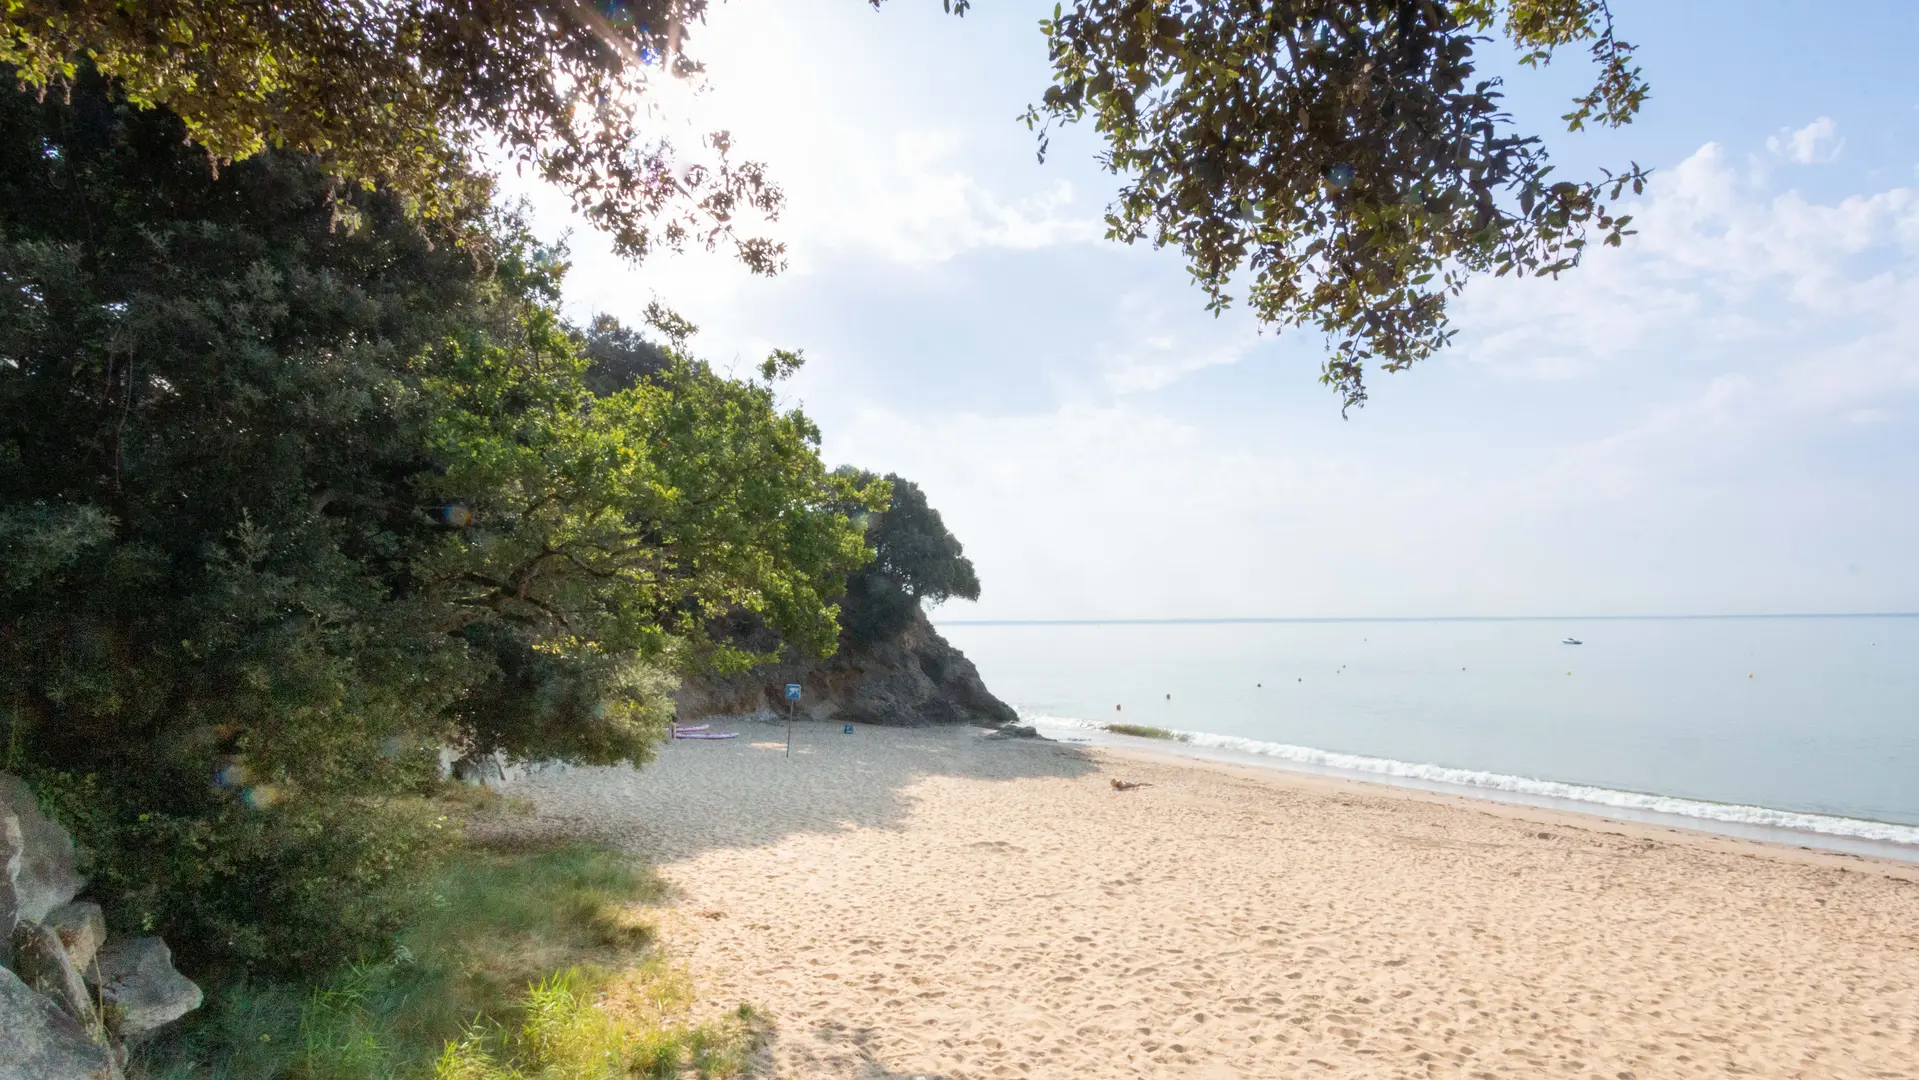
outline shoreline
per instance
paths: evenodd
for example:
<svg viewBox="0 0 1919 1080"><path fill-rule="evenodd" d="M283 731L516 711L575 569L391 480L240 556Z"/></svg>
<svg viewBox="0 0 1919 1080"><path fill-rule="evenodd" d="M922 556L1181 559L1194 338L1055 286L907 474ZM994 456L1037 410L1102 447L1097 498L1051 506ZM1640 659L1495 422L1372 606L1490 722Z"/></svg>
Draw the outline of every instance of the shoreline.
<svg viewBox="0 0 1919 1080"><path fill-rule="evenodd" d="M1115 734L1089 722L1045 717L1022 717L1045 737L1067 745L1128 750L1178 761L1336 779L1402 791L1418 791L1503 806L1525 807L1612 822L1745 840L1782 847L1814 849L1863 858L1919 865L1919 825L1727 803L1490 773L1258 742L1250 739L1179 731L1175 740ZM1788 818L1815 819L1914 837L1913 842L1680 812L1424 777L1419 772L1486 777L1544 788L1581 790L1650 803L1682 804L1690 808L1716 808ZM1234 748L1234 743L1274 747L1326 759L1354 760L1403 770L1359 769Z"/></svg>
<svg viewBox="0 0 1919 1080"><path fill-rule="evenodd" d="M1689 825L1691 818L1672 823L1619 818L1581 808L1562 808L1489 798L1477 792L1456 792L1393 783L1386 780L1290 768L1279 764L1252 763L1182 755L1152 746L1129 745L1086 746L1097 758L1207 771L1289 790L1358 794L1381 799L1406 799L1519 822L1600 833L1713 852L1774 860L1784 863L1880 874L1888 878L1919 884L1919 855L1904 857L1834 849L1787 839L1737 835Z"/></svg>
<svg viewBox="0 0 1919 1080"><path fill-rule="evenodd" d="M1734 1075L1822 1077L1919 1076L1919 866L1345 779L1107 747L990 736L976 728L876 728L801 721L786 757L783 723L721 721L737 740L669 744L648 768L535 769L503 786L532 805L531 816L500 819L503 833L608 841L651 861L673 892L657 916L664 944L697 989L699 1009L716 1016L749 1001L768 1018L763 1074L826 1080L1096 1077L1227 1080L1521 1076L1710 1078Z"/></svg>

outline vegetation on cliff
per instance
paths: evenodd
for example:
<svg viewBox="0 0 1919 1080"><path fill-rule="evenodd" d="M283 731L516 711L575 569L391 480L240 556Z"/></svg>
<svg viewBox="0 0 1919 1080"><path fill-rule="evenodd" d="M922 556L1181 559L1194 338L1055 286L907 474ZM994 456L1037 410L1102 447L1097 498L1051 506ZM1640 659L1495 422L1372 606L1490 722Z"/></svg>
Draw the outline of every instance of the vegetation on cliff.
<svg viewBox="0 0 1919 1080"><path fill-rule="evenodd" d="M310 972L387 941L402 916L395 889L434 847L441 816L431 803L442 745L590 762L641 761L664 729L677 665L741 666L760 658L705 633L715 615L745 609L799 648L830 652L838 634L834 600L870 553L844 509L874 498L822 466L811 421L777 406L769 384L725 379L668 345L651 377L593 389L613 327L573 329L556 312L563 257L540 247L508 216L476 208L453 223L420 218L384 191L340 190L310 158L270 151L212 173L173 115L123 105L98 79L81 78L69 96L0 95L0 523L10 554L0 609L5 768L29 774L77 832L116 925L163 928L189 963Z"/></svg>
<svg viewBox="0 0 1919 1080"><path fill-rule="evenodd" d="M964 554L963 545L946 527L938 511L930 506L919 485L890 473L883 480L890 493L883 510L863 514L856 506L846 508L857 518L864 518L866 541L875 553L874 559L849 576L841 619L846 644L864 648L897 635L907 627L917 610L955 598L978 600L981 586L972 562ZM864 491L875 490L879 479L872 473L843 467L838 473Z"/></svg>

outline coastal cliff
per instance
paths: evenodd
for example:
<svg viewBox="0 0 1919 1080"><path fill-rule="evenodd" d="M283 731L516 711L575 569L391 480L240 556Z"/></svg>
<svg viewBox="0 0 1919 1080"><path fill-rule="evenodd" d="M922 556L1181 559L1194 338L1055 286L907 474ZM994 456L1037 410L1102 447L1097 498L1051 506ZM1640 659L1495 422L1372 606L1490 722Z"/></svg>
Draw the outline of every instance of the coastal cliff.
<svg viewBox="0 0 1919 1080"><path fill-rule="evenodd" d="M770 664L732 675L689 677L675 696L679 722L690 722L705 716L787 712L783 686L797 681L805 688L796 714L806 718L901 726L961 723L1000 727L1016 723L1016 713L987 689L972 662L938 634L922 610L915 604L901 629L869 644L843 642L839 651L825 660Z"/></svg>

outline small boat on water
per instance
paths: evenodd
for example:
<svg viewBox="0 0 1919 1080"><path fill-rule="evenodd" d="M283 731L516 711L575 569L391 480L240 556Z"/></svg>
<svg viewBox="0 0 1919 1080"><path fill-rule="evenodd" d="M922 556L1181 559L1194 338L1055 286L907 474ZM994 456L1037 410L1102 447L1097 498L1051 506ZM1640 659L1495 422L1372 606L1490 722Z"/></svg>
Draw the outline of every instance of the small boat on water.
<svg viewBox="0 0 1919 1080"><path fill-rule="evenodd" d="M1567 637L1562 640L1562 644L1569 645L1580 645L1584 643L1580 640L1572 637Z"/></svg>

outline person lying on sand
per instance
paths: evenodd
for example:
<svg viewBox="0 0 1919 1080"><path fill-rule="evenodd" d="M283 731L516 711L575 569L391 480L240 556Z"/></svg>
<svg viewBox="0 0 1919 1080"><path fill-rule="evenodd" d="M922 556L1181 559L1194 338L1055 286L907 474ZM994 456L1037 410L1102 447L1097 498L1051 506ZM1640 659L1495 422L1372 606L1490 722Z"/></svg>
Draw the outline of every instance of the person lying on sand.
<svg viewBox="0 0 1919 1080"><path fill-rule="evenodd" d="M1111 781L1112 788L1119 791L1126 791L1153 785L1147 782L1134 782L1124 781L1114 777Z"/></svg>

